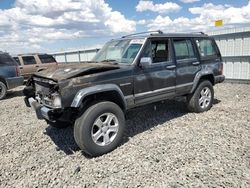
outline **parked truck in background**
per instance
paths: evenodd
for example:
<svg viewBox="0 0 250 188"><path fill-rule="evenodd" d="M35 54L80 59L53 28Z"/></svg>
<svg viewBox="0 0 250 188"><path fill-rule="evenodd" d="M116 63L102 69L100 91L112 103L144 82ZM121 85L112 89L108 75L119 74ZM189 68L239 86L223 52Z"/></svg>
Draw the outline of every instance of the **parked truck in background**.
<svg viewBox="0 0 250 188"><path fill-rule="evenodd" d="M21 73L21 74L24 78L26 80L32 75L36 72L41 72L39 71L45 70L50 67L54 67L57 66L57 62L53 56L48 54L23 54L13 57L17 62L19 66Z"/></svg>

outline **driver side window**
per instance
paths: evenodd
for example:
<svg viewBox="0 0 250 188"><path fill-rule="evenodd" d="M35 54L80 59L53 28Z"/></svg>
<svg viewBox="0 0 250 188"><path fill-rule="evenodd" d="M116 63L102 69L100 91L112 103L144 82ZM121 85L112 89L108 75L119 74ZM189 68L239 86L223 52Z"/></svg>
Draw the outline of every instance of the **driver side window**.
<svg viewBox="0 0 250 188"><path fill-rule="evenodd" d="M143 52L142 57L151 57L152 61L152 63L156 63L165 62L170 60L170 55L169 40L153 40L149 42L148 42Z"/></svg>

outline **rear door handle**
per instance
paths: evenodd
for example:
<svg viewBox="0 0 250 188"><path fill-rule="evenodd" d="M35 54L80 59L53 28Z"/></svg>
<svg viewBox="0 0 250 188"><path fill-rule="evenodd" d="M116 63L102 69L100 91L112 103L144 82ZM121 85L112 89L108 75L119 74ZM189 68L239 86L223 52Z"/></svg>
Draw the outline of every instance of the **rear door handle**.
<svg viewBox="0 0 250 188"><path fill-rule="evenodd" d="M39 67L39 65L34 66L37 67Z"/></svg>
<svg viewBox="0 0 250 188"><path fill-rule="evenodd" d="M197 61L198 62L193 62L192 65L199 65L201 63Z"/></svg>
<svg viewBox="0 0 250 188"><path fill-rule="evenodd" d="M170 66L166 66L166 70L167 69L171 70L176 68L176 65L168 65Z"/></svg>
<svg viewBox="0 0 250 188"><path fill-rule="evenodd" d="M19 69L23 69L23 67L19 66Z"/></svg>

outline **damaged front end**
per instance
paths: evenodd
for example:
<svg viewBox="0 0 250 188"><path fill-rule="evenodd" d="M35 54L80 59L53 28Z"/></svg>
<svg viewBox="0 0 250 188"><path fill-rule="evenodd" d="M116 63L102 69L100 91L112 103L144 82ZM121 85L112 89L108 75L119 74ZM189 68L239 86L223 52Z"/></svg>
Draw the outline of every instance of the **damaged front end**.
<svg viewBox="0 0 250 188"><path fill-rule="evenodd" d="M58 120L63 121L70 121L70 117L72 112L71 109L62 107L62 99L59 88L59 84L55 81L50 79L42 78L35 76L34 76L28 80L27 85L24 89L23 92L25 96L24 100L27 107L32 107L32 108L36 113L38 119L44 119L48 121L53 122Z"/></svg>
<svg viewBox="0 0 250 188"><path fill-rule="evenodd" d="M24 100L27 107L32 107L35 111L38 119L44 119L51 122L59 121L68 122L73 122L78 110L70 106L74 98L78 91L90 85L94 84L97 78L97 74L111 70L118 69L119 67L114 65L98 63L85 63L87 64L75 65L66 65L60 68L51 68L41 72L35 73L28 81L23 91L25 98Z"/></svg>

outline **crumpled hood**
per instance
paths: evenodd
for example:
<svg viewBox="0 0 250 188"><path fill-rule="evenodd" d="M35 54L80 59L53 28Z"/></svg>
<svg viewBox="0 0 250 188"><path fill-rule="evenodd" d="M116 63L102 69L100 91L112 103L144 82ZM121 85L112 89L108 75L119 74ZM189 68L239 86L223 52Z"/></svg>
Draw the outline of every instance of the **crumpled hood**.
<svg viewBox="0 0 250 188"><path fill-rule="evenodd" d="M53 67L51 67L43 71L35 73L34 75L40 77L47 78L51 79L55 81L58 81L86 75L93 74L110 70L118 69L120 67L117 65L115 65L107 63L96 63L90 62L92 63L87 62L89 63L73 64L63 64Z"/></svg>

